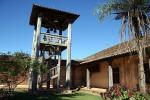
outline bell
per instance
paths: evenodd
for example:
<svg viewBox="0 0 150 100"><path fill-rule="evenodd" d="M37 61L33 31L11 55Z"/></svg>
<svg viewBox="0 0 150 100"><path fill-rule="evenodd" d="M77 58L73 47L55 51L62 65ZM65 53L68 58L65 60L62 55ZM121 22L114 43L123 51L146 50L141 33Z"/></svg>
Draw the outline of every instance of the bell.
<svg viewBox="0 0 150 100"><path fill-rule="evenodd" d="M43 40L46 41L47 41L47 38L45 34L44 35Z"/></svg>
<svg viewBox="0 0 150 100"><path fill-rule="evenodd" d="M62 35L62 29L59 30L59 35Z"/></svg>
<svg viewBox="0 0 150 100"><path fill-rule="evenodd" d="M50 31L51 30L47 29L47 33L50 33Z"/></svg>
<svg viewBox="0 0 150 100"><path fill-rule="evenodd" d="M53 31L53 28L50 28L50 31Z"/></svg>
<svg viewBox="0 0 150 100"><path fill-rule="evenodd" d="M54 33L57 33L57 31L58 30L54 29Z"/></svg>

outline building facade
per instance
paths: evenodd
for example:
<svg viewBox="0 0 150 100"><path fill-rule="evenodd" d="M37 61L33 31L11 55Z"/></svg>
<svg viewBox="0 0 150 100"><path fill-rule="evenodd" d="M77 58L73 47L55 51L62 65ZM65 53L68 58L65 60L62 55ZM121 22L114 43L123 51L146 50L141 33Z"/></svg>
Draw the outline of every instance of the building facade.
<svg viewBox="0 0 150 100"><path fill-rule="evenodd" d="M138 72L139 60L137 50L134 48L137 46L133 45L129 40L129 42L125 42L114 46L110 48L104 50L94 54L90 56L85 58L84 61L80 62L80 65L79 65L75 67L73 75L74 75L73 80L74 78L74 86L85 86L89 88L93 88L91 87L98 88L103 88L108 89L112 86L116 84L120 84L127 87L131 89L139 89L139 70ZM146 90L149 90L150 82L150 66L149 68L150 62L150 50L149 45L146 45L145 47L144 58L144 70L145 76Z"/></svg>

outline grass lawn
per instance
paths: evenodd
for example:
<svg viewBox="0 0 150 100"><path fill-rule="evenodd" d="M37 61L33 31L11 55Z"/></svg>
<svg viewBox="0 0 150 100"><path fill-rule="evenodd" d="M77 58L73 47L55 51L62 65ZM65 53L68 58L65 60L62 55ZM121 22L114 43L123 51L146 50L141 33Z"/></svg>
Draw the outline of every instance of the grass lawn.
<svg viewBox="0 0 150 100"><path fill-rule="evenodd" d="M100 96L97 96L85 93L80 92L76 92L71 94L55 95L48 94L32 95L27 92L17 92L15 96L14 97L9 99L10 100L102 100Z"/></svg>

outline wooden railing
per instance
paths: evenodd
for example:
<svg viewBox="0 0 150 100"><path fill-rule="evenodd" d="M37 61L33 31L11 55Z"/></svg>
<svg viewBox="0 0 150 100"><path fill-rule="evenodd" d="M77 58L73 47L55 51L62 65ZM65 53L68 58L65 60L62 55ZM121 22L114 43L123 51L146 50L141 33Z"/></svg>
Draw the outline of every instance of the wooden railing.
<svg viewBox="0 0 150 100"><path fill-rule="evenodd" d="M44 83L50 80L58 77L58 73L57 68L59 67L55 66L57 67L54 67L48 70L43 77L45 78L47 79L42 80L42 83ZM49 74L48 78L47 76L47 74ZM46 77L47 77L47 78L46 78Z"/></svg>
<svg viewBox="0 0 150 100"><path fill-rule="evenodd" d="M48 70L50 75L50 77L52 77L58 74L57 67L58 66L54 67Z"/></svg>
<svg viewBox="0 0 150 100"><path fill-rule="evenodd" d="M66 46L67 44L67 37L65 37L61 35L54 35L47 33L41 33L41 43L49 44L54 45Z"/></svg>

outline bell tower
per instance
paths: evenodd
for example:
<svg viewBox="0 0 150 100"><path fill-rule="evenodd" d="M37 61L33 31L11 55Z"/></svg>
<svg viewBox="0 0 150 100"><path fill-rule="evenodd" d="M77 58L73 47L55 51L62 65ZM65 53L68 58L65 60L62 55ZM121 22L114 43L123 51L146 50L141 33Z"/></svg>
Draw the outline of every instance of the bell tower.
<svg viewBox="0 0 150 100"><path fill-rule="evenodd" d="M32 53L31 57L33 61L36 60L37 60L44 63L45 64L47 68L47 72L45 72L45 80L43 80L39 74L34 72L32 68L30 70L29 85L29 89L33 90L31 91L36 91L38 87L39 88L42 87L42 83L46 83L47 85L47 89L51 88L50 87L50 81L52 80L56 80L57 88L58 90L60 87L60 81L61 59L62 50L63 51L67 49L66 68L66 84L65 86L67 90L71 90L70 89L71 82L70 84L71 78L71 49L72 25L74 22L79 16L79 15L54 9L44 7L37 5L33 5L32 11L29 24L33 26L34 26L33 38L32 49ZM46 32L42 32L43 30L47 30ZM40 85L39 83L40 81Z"/></svg>

